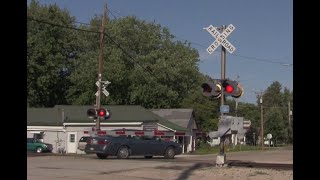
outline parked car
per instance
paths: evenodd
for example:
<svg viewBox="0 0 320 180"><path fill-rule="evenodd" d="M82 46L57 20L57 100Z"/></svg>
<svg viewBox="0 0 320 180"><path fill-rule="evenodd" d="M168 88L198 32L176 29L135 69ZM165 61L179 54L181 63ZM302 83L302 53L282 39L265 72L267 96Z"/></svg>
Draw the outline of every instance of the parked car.
<svg viewBox="0 0 320 180"><path fill-rule="evenodd" d="M94 153L101 159L105 159L109 156L117 156L117 158L122 159L128 158L130 156L143 156L148 159L154 156L163 156L168 159L173 159L177 155L182 154L182 145L178 143L170 141L164 141L157 137L137 136L130 137L122 136L115 137L111 136L101 136L97 137L90 137L87 142L87 144L84 151L89 154L90 153Z"/></svg>
<svg viewBox="0 0 320 180"><path fill-rule="evenodd" d="M27 138L27 151L32 151L37 153L48 152L52 152L53 148L52 144L41 142L40 140L33 138Z"/></svg>
<svg viewBox="0 0 320 180"><path fill-rule="evenodd" d="M82 137L81 137L78 143L78 149L82 151L84 151L85 145L87 144L87 140L88 140L90 136L84 136Z"/></svg>

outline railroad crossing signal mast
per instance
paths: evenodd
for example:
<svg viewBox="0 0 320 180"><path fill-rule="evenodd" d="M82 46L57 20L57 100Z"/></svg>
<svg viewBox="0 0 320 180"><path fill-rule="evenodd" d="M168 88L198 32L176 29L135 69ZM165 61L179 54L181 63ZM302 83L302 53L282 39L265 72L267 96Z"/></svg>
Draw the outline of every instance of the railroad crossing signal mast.
<svg viewBox="0 0 320 180"><path fill-rule="evenodd" d="M221 109L228 109L230 108L225 108L224 104L224 100L225 96L231 96L237 98L241 97L243 93L243 89L239 86L238 82L226 79L226 72L225 74L226 66L226 49L230 53L234 52L236 48L226 39L234 30L235 28L231 23L228 27L224 25L220 27L215 27L211 25L203 29L207 30L216 40L207 48L207 51L210 55L220 44L222 49L221 54L221 79L213 83L207 82L209 83L203 83L201 87L203 88L203 94L206 96L212 96L216 98L220 98L220 113L221 111L220 121L223 119L221 118L226 112ZM224 152L224 143L225 137L224 135L220 137L220 152L217 156L216 163L217 166L223 166L226 160L226 156Z"/></svg>
<svg viewBox="0 0 320 180"><path fill-rule="evenodd" d="M108 110L101 108L101 92L106 96L110 95L108 94L110 93L106 90L106 86L111 83L108 81L102 81L103 58L104 40L105 25L106 19L106 8L107 10L106 0L104 3L104 8L103 14L101 31L100 38L100 50L99 57L98 76L98 80L96 83L98 91L95 93L96 97L96 105L95 103L96 109L89 109L87 112L88 117L94 117L95 120L96 118L96 130L97 132L100 131L100 120L104 118L105 119L109 118L110 114L108 111Z"/></svg>

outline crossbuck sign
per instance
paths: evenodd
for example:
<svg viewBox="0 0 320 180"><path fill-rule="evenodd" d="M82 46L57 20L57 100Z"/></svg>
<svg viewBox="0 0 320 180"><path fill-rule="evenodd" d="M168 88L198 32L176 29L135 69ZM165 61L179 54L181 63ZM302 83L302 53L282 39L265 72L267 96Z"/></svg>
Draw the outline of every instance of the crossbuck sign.
<svg viewBox="0 0 320 180"><path fill-rule="evenodd" d="M109 95L109 93L106 89L106 87L112 82L106 81L101 81L102 87L102 92L107 98ZM96 81L96 84L99 88L100 86L100 82L98 81ZM95 94L97 97L99 95L99 91L98 90Z"/></svg>
<svg viewBox="0 0 320 180"><path fill-rule="evenodd" d="M205 28L215 39L216 37L216 39L207 49L207 51L210 55L220 44L228 50L228 52L232 53L234 52L236 48L226 39L233 31L235 28L231 23L221 34L215 26L214 28L211 24L209 27Z"/></svg>

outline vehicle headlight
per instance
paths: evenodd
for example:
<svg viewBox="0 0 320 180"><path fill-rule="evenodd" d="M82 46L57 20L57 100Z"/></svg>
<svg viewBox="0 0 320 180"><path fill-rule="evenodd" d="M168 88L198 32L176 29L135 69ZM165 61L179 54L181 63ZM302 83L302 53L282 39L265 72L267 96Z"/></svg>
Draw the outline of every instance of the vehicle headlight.
<svg viewBox="0 0 320 180"><path fill-rule="evenodd" d="M44 145L44 148L47 148L47 145Z"/></svg>

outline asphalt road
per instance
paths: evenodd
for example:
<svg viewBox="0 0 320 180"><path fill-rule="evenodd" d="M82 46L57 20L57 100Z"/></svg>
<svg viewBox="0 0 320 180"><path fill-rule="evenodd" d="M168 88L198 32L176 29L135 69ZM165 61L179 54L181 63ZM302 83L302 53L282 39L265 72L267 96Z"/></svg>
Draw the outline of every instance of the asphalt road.
<svg viewBox="0 0 320 180"><path fill-rule="evenodd" d="M94 155L65 155L41 154L40 156L36 154L28 154L27 161L27 177L31 180L35 180L66 179L118 179L125 180L160 179L174 179L178 180L185 179L197 179L192 173L193 171L216 169L215 165L216 155L178 155L175 159L169 160L165 159L162 157L155 157L151 159L145 159L142 157L132 157L129 159L122 160L112 157L103 160L98 158ZM245 167L250 167L247 163L255 164L283 164L292 166L293 155L292 150L274 150L272 151L242 152L232 153L227 153L227 162L234 165L243 163Z"/></svg>

